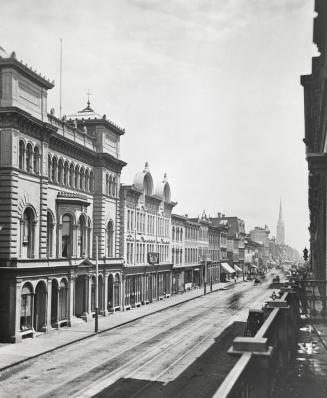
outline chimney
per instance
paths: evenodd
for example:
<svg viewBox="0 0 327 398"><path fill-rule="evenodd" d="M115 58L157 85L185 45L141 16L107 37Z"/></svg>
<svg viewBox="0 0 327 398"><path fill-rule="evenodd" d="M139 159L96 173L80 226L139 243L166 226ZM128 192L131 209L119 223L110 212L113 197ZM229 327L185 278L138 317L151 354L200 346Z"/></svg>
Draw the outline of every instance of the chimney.
<svg viewBox="0 0 327 398"><path fill-rule="evenodd" d="M221 213L219 211L217 215L219 219L220 217L221 219Z"/></svg>

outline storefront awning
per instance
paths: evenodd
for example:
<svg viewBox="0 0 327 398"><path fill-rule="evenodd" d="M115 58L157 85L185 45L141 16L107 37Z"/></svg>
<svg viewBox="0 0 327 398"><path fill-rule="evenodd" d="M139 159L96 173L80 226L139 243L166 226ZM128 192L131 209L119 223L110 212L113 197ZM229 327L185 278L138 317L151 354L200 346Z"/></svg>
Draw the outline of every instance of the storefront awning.
<svg viewBox="0 0 327 398"><path fill-rule="evenodd" d="M235 264L234 263L234 268L237 272L238 271L242 272L242 269L238 266Z"/></svg>
<svg viewBox="0 0 327 398"><path fill-rule="evenodd" d="M227 272L231 274L235 272L235 270L231 267L230 267L228 263L221 263L221 265L225 270Z"/></svg>

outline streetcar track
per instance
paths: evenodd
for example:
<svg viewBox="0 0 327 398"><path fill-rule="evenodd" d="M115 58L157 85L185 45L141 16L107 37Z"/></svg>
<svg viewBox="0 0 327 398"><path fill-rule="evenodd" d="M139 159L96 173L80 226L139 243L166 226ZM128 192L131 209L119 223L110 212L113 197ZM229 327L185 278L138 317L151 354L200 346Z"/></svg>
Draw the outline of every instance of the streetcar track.
<svg viewBox="0 0 327 398"><path fill-rule="evenodd" d="M90 385L90 384L84 389L78 391L77 396L75 393L74 397L79 398L89 397L95 395L92 392L90 396L90 390L92 390L96 387L102 390L113 384L116 380L112 380L115 372L100 378L99 378ZM137 364L136 368L124 375L124 378L129 378L138 371L160 357L166 352L173 349L174 347L179 345L181 341L193 331L187 328L187 333L183 335L172 345L171 342L165 349L161 349L164 344L160 347L158 354L143 363L141 366ZM196 348L213 335L213 330L211 330L209 335L203 338L184 354L175 361L174 360L174 365L169 365L165 370L160 373L160 375L153 380L149 381L147 385L141 388L142 391L147 388L157 380L161 376L168 371L171 367L175 365L188 355ZM223 331L225 327L235 315L239 313L253 298L250 298L244 302L243 302L241 306L235 309L233 304L224 307L226 309L230 309L234 310L230 318L225 321L219 328L219 334ZM191 329L198 329L198 324L202 324L206 320L216 316L216 314L211 313L204 318L202 317L197 324ZM119 372L129 367L131 361L129 361L116 370ZM147 357L151 356L154 350L150 350L141 357L143 361ZM139 393L138 389L131 397L135 396ZM217 334L217 329L214 333ZM88 384L90 381L88 378ZM95 393L101 392L99 391Z"/></svg>
<svg viewBox="0 0 327 398"><path fill-rule="evenodd" d="M99 381L114 377L114 375L124 370L137 358L142 367L139 366L124 377L134 373L155 360L166 352L173 349L172 345L169 341L171 337L174 333L178 332L178 338L174 345L175 347L190 334L193 330L198 328L200 324L213 318L217 321L217 316L222 314L213 313L213 309L218 310L227 309L234 310L233 305L217 306L213 303L212 305L205 305L196 309L199 313L191 317L187 314L177 314L168 320L168 324L174 325L163 332L159 333L155 332L148 336L132 348L125 348L117 352L110 359L106 359L100 363L68 380L67 379L62 382L55 388L51 387L47 392L43 391L43 397L62 396L67 396L68 392L76 393L79 398L84 390L87 395L87 392L93 385L99 383ZM232 312L232 316L247 305L252 300L251 296L248 300L242 300L241 307ZM182 360L181 358L175 361L166 368L161 374L165 373L173 366ZM249 291L252 286L247 286L243 284L241 292L245 293ZM176 303L175 307L182 307L183 304L188 304L189 301ZM102 337L110 335L110 330L103 331ZM88 387L81 390L81 384L88 382ZM201 345L209 336L196 343L196 346ZM126 361L126 352L130 357L125 364L121 365L122 360ZM141 349L145 354L140 357L138 353ZM173 324L177 318L181 318L178 324ZM226 324L227 320L219 327L219 331ZM228 292L220 297L225 300ZM204 295L191 299L203 299ZM191 350L188 350L182 357L187 356ZM143 320L138 318L132 321L134 322ZM159 320L158 325L161 327L162 320ZM147 315L156 315L159 311ZM155 348L149 350L149 344ZM119 325L115 329L122 327L126 325ZM33 383L33 376L29 381ZM167 310L172 307L168 307L163 310ZM153 382L152 380L149 385Z"/></svg>

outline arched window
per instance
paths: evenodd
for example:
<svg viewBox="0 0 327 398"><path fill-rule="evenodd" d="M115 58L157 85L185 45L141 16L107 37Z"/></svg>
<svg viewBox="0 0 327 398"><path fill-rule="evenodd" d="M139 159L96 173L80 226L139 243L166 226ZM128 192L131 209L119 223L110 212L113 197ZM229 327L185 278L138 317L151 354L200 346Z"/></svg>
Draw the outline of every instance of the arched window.
<svg viewBox="0 0 327 398"><path fill-rule="evenodd" d="M52 164L51 157L52 156L48 155L48 177L49 183L52 179Z"/></svg>
<svg viewBox="0 0 327 398"><path fill-rule="evenodd" d="M22 289L21 296L20 322L20 331L24 331L32 329L32 324L33 322L32 317L33 299L32 301L33 295L32 287L29 283L25 283Z"/></svg>
<svg viewBox="0 0 327 398"><path fill-rule="evenodd" d="M59 307L58 320L60 321L65 320L67 319L68 309L68 290L67 283L65 279L62 279L60 283L59 289Z"/></svg>
<svg viewBox="0 0 327 398"><path fill-rule="evenodd" d="M76 189L80 189L80 176L79 167L80 166L76 165L75 170L75 187Z"/></svg>
<svg viewBox="0 0 327 398"><path fill-rule="evenodd" d="M52 215L50 211L48 211L47 214L47 257L52 257L53 255L53 235L54 223Z"/></svg>
<svg viewBox="0 0 327 398"><path fill-rule="evenodd" d="M109 195L112 196L113 192L113 186L112 177L110 174L109 179Z"/></svg>
<svg viewBox="0 0 327 398"><path fill-rule="evenodd" d="M117 182L116 177L113 177L113 190L112 194L115 198L117 195Z"/></svg>
<svg viewBox="0 0 327 398"><path fill-rule="evenodd" d="M74 188L75 178L74 179L75 173L74 166L72 163L70 166L69 181L69 183L70 187Z"/></svg>
<svg viewBox="0 0 327 398"><path fill-rule="evenodd" d="M85 189L85 170L83 166L80 171L80 189L83 190Z"/></svg>
<svg viewBox="0 0 327 398"><path fill-rule="evenodd" d="M66 186L68 186L69 182L69 166L67 160L64 165L64 169L63 184Z"/></svg>
<svg viewBox="0 0 327 398"><path fill-rule="evenodd" d="M108 196L109 194L109 177L107 173L106 176L106 187L105 191Z"/></svg>
<svg viewBox="0 0 327 398"><path fill-rule="evenodd" d="M55 156L52 160L52 182L56 183L58 182L57 178L58 174L58 164L57 159Z"/></svg>
<svg viewBox="0 0 327 398"><path fill-rule="evenodd" d="M25 162L25 145L24 141L20 140L19 143L19 169L24 170Z"/></svg>
<svg viewBox="0 0 327 398"><path fill-rule="evenodd" d="M29 142L26 147L26 171L30 172L32 171L33 163L33 149L31 144Z"/></svg>
<svg viewBox="0 0 327 398"><path fill-rule="evenodd" d="M81 215L79 219L79 237L80 239L79 244L80 248L79 249L79 253L80 257L84 257L86 255L87 245L87 241L86 243L87 237L86 223L85 216L83 215Z"/></svg>
<svg viewBox="0 0 327 398"><path fill-rule="evenodd" d="M65 214L62 219L62 257L67 257L65 258L71 257L72 253L72 219L70 215L69 214Z"/></svg>
<svg viewBox="0 0 327 398"><path fill-rule="evenodd" d="M89 171L90 170L86 169L85 174L85 190L88 191L89 191Z"/></svg>
<svg viewBox="0 0 327 398"><path fill-rule="evenodd" d="M34 151L33 166L33 170L35 174L39 174L40 170L40 154L39 147L37 146L35 146Z"/></svg>
<svg viewBox="0 0 327 398"><path fill-rule="evenodd" d="M58 182L59 184L63 184L63 161L61 158L58 163Z"/></svg>
<svg viewBox="0 0 327 398"><path fill-rule="evenodd" d="M175 240L175 227L173 227L172 230L172 240Z"/></svg>
<svg viewBox="0 0 327 398"><path fill-rule="evenodd" d="M94 190L94 178L93 171L91 171L90 174L90 192L93 192Z"/></svg>
<svg viewBox="0 0 327 398"><path fill-rule="evenodd" d="M23 257L33 258L34 254L34 225L35 219L33 210L29 207L24 211L23 215L22 224L22 243Z"/></svg>
<svg viewBox="0 0 327 398"><path fill-rule="evenodd" d="M111 222L110 220L107 226L107 253L108 257L113 257L113 239L114 233L112 220Z"/></svg>

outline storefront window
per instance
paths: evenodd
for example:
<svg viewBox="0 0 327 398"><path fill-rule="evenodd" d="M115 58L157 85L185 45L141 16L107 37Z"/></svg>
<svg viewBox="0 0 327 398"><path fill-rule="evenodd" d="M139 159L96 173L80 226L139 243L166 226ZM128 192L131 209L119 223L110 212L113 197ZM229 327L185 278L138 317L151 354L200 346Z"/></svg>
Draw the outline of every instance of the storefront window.
<svg viewBox="0 0 327 398"><path fill-rule="evenodd" d="M21 295L21 303L20 330L23 331L32 329L32 289L30 285L26 283L23 287Z"/></svg>

